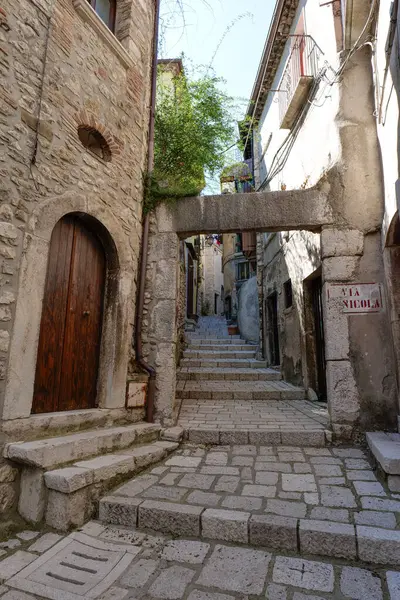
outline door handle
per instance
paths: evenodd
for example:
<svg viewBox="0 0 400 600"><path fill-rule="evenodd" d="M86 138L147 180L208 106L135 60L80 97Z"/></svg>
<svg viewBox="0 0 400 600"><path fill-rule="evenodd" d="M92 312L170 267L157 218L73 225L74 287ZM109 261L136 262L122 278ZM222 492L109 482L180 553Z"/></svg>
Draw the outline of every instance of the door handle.
<svg viewBox="0 0 400 600"><path fill-rule="evenodd" d="M86 317L90 315L90 311L87 311L87 310L83 312L83 316Z"/></svg>

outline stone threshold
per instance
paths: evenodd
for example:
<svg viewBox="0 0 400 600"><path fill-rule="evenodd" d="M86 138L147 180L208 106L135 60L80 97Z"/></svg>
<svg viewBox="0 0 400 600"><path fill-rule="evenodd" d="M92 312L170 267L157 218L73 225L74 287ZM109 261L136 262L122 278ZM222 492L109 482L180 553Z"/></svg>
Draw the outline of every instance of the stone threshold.
<svg viewBox="0 0 400 600"><path fill-rule="evenodd" d="M135 497L108 496L102 499L99 505L99 518L101 522L109 524L136 527L140 530L151 530L178 537L183 536L199 537L205 539L232 542L299 554L358 560L371 564L400 566L400 531L328 521L287 517L270 514L264 515L235 510L227 510L152 500Z"/></svg>

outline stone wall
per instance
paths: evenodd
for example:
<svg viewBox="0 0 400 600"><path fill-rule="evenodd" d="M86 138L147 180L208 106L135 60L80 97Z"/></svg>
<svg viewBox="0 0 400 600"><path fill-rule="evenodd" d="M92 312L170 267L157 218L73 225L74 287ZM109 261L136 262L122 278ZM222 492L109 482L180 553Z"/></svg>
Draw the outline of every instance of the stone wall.
<svg viewBox="0 0 400 600"><path fill-rule="evenodd" d="M106 229L109 242L109 271L115 282L114 301L108 306L104 332L107 342L102 348L99 388L100 407L119 408L124 406L127 369L132 333L141 227L142 183L146 160L154 6L152 1L117 0L117 20L115 37L84 0L4 0L0 13L0 76L2 80L0 97L0 419L16 419L30 416L43 294L50 237L54 225L65 213L76 212L91 215ZM108 163L84 148L77 134L78 126L89 126L98 130L107 141L112 156Z"/></svg>

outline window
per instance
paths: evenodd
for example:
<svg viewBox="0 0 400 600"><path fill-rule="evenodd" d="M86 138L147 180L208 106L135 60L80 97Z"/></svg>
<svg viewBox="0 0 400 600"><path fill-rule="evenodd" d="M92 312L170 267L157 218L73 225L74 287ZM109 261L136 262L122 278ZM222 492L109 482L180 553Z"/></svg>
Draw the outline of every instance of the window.
<svg viewBox="0 0 400 600"><path fill-rule="evenodd" d="M84 125L80 125L78 128L78 135L80 140L84 147L94 154L99 158L107 162L111 161L111 151L109 146L106 140L99 131L92 127Z"/></svg>
<svg viewBox="0 0 400 600"><path fill-rule="evenodd" d="M249 263L247 262L237 263L237 279L238 281L245 280L249 278Z"/></svg>
<svg viewBox="0 0 400 600"><path fill-rule="evenodd" d="M88 0L89 3L101 19L108 27L113 33L115 29L116 5L116 0Z"/></svg>
<svg viewBox="0 0 400 600"><path fill-rule="evenodd" d="M291 281L289 278L284 284L284 292L285 308L289 308L292 307L293 301L292 286Z"/></svg>
<svg viewBox="0 0 400 600"><path fill-rule="evenodd" d="M241 233L237 233L236 235L235 242L235 253L241 253L242 251L242 235Z"/></svg>

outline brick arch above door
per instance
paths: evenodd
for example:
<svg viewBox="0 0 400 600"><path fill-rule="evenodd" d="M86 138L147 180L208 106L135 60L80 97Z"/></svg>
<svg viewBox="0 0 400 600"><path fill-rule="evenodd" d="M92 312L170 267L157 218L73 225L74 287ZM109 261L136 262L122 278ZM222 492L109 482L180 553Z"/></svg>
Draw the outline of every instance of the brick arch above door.
<svg viewBox="0 0 400 600"><path fill-rule="evenodd" d="M24 251L21 261L15 316L11 338L9 360L2 419L6 420L29 417L31 413L42 308L49 249L52 231L57 222L66 214L75 213L97 220L105 238L105 247L108 257L113 247L115 251L112 270L107 273L112 288L107 297L104 313L103 330L100 358L98 392L98 404L100 408L123 408L125 404L126 380L134 314L135 281L137 266L133 249L139 244L124 232L118 219L104 203L93 196L73 195L65 194L43 201L36 209L30 219L24 241Z"/></svg>

